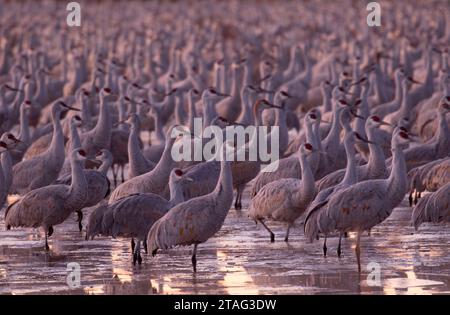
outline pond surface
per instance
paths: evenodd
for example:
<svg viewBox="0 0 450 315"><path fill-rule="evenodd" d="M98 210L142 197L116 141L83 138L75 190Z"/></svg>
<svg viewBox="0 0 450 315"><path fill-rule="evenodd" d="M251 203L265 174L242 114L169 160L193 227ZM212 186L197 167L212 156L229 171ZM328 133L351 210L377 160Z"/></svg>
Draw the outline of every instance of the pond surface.
<svg viewBox="0 0 450 315"><path fill-rule="evenodd" d="M323 258L321 241L310 244L304 239L301 218L291 233L289 244L283 241L285 228L283 224L269 223L276 234L276 243L270 243L268 232L248 218L246 208L239 212L231 209L222 228L215 237L198 247L198 273L193 275L191 263L191 248L185 247L159 252L156 258L143 254L144 261L141 266L133 266L130 253L130 241L126 239L97 238L92 241L84 241L84 232L78 232L75 215L59 226L55 226L55 233L50 239L50 253L44 253L44 240L39 230L27 229L5 230L2 210L0 214L0 294L319 294L348 294L352 293L369 294L450 294L450 225L423 225L417 233L410 225L411 210L405 200L384 223L373 229L370 236L365 234L362 238L362 275L358 274L354 250L355 241L354 234L343 240L343 253L340 259L336 255L337 238L329 238L328 243L328 256ZM81 286L72 289L67 283L68 263L77 263L80 267ZM371 273L367 281L371 268L380 268L381 274L379 280ZM243 207L248 205L248 190Z"/></svg>

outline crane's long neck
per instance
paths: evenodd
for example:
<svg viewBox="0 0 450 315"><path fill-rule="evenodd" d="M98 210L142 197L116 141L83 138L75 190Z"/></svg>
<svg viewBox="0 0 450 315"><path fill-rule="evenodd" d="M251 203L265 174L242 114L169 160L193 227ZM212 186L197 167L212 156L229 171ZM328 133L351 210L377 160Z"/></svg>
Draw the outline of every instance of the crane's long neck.
<svg viewBox="0 0 450 315"><path fill-rule="evenodd" d="M100 111L98 121L94 129L94 138L97 144L104 143L106 147L110 142L111 136L112 122L110 113L107 102L101 96L100 101Z"/></svg>
<svg viewBox="0 0 450 315"><path fill-rule="evenodd" d="M238 120L240 122L248 123L248 122L252 123L252 120L251 103L252 105L250 93L248 93L242 92L241 99L242 97L243 103L242 110L240 116Z"/></svg>
<svg viewBox="0 0 450 315"><path fill-rule="evenodd" d="M231 206L233 199L233 186L231 168L230 162L225 160L225 157L221 162L221 167L220 176L217 183L216 187L212 193L218 205L217 210L219 211L218 215L223 219L225 218Z"/></svg>
<svg viewBox="0 0 450 315"><path fill-rule="evenodd" d="M402 88L402 84L400 78L401 77L397 75L395 79L395 92L394 101L398 104L400 104L402 101L402 95L403 97Z"/></svg>
<svg viewBox="0 0 450 315"><path fill-rule="evenodd" d="M303 154L300 154L300 158L299 156L300 161L302 177L301 193L303 197L311 198L315 195L316 191L314 176L311 169L307 159L307 156Z"/></svg>
<svg viewBox="0 0 450 315"><path fill-rule="evenodd" d="M66 205L65 209L71 212L77 210L81 209L87 197L88 191L88 184L84 174L82 163L77 161L71 160L71 177L72 179L69 191L69 195L66 201Z"/></svg>
<svg viewBox="0 0 450 315"><path fill-rule="evenodd" d="M241 85L239 81L239 70L238 68L234 68L233 71L233 82L232 86L231 95L234 97L239 96L240 90Z"/></svg>
<svg viewBox="0 0 450 315"><path fill-rule="evenodd" d="M166 139L163 129L163 123L162 121L159 113L155 114L157 115L154 115L155 127L155 138L156 136L157 143L163 143L167 140Z"/></svg>
<svg viewBox="0 0 450 315"><path fill-rule="evenodd" d="M107 157L106 159L102 161L102 163L98 169L98 172L102 173L105 176L107 176L107 173L111 166L113 161L112 162L112 157Z"/></svg>
<svg viewBox="0 0 450 315"><path fill-rule="evenodd" d="M334 144L332 143L337 144L339 143L340 125L340 119L341 113L342 111L340 109L336 108L333 115L333 120L330 132L324 140L325 145Z"/></svg>
<svg viewBox="0 0 450 315"><path fill-rule="evenodd" d="M326 92L326 91L324 88L322 91L323 104L324 112L328 112L332 110L331 94Z"/></svg>
<svg viewBox="0 0 450 315"><path fill-rule="evenodd" d="M403 151L399 148L392 148L393 160L391 172L389 177L387 180L388 186L386 199L391 203L391 210L400 203L403 199L407 191L407 185L408 181L407 176L407 170Z"/></svg>
<svg viewBox="0 0 450 315"><path fill-rule="evenodd" d="M408 116L409 117L410 106L408 105L410 104L408 94L408 89L405 85L402 89L402 100L401 105L398 111L404 116Z"/></svg>
<svg viewBox="0 0 450 315"><path fill-rule="evenodd" d="M169 182L170 194L170 198L169 203L173 206L174 206L184 201L183 188L183 186L178 183L171 180Z"/></svg>
<svg viewBox="0 0 450 315"><path fill-rule="evenodd" d="M383 174L386 169L385 158L383 150L380 143L378 143L379 141L376 133L380 131L379 130L372 128L367 129L368 140L374 143L368 143L369 150L369 154L368 167L373 170L379 170L383 172Z"/></svg>
<svg viewBox="0 0 450 315"><path fill-rule="evenodd" d="M72 123L71 125L70 123L70 145L69 152L71 152L76 149L79 148L81 148L81 143L79 135L77 129L76 125Z"/></svg>
<svg viewBox="0 0 450 315"><path fill-rule="evenodd" d="M130 168L133 174L137 174L139 169L141 169L141 166L146 165L147 163L146 159L142 152L140 148L139 136L140 128L138 122L132 125L129 135L128 144L128 156L129 160Z"/></svg>
<svg viewBox="0 0 450 315"><path fill-rule="evenodd" d="M19 134L18 138L23 142L27 145L30 141L30 136L29 121L29 117L27 113L26 109L21 109L20 116L20 127Z"/></svg>
<svg viewBox="0 0 450 315"><path fill-rule="evenodd" d="M63 131L60 120L59 113L57 116L53 116L52 118L53 122L53 132L51 144L47 150L50 154L49 157L52 158L60 158L64 159L64 136Z"/></svg>
<svg viewBox="0 0 450 315"><path fill-rule="evenodd" d="M347 156L347 161L345 173L342 183L346 186L351 185L357 182L356 166L355 157L355 150L353 146L353 144L345 143L345 148Z"/></svg>
<svg viewBox="0 0 450 315"><path fill-rule="evenodd" d="M214 106L215 105L214 101L208 98L203 98L203 128L209 127L211 123L214 118L217 114L215 109Z"/></svg>
<svg viewBox="0 0 450 315"><path fill-rule="evenodd" d="M160 159L153 170L146 174L151 174L152 177L157 178L167 178L172 168L173 168L174 162L172 158L172 147L176 139L170 138L166 140L166 144L165 145L164 150Z"/></svg>

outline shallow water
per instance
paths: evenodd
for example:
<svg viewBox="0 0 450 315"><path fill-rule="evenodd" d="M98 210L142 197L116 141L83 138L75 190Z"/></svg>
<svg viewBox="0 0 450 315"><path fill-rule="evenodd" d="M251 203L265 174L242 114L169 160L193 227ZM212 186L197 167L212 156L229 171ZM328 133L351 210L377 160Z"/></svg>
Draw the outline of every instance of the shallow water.
<svg viewBox="0 0 450 315"><path fill-rule="evenodd" d="M322 241L308 244L303 237L301 221L292 229L289 244L284 243L285 226L281 224L269 223L276 235L276 243L270 243L268 232L248 218L245 209L240 212L231 209L222 228L216 236L198 247L198 271L195 276L192 271L189 248L180 248L159 252L156 258L143 254L144 261L141 266L132 266L129 239L119 239L97 238L92 241L84 241L84 232L78 232L75 215L60 226L55 227L55 233L50 239L51 253L44 253L43 240L38 230L24 229L5 231L2 210L0 224L0 294L223 294L329 294L333 293L346 294L352 293L369 294L415 294L450 293L450 225L423 225L417 233L409 224L411 210L404 201L384 223L373 229L370 237L365 234L362 238L362 275L358 275L356 261L353 250L355 240L353 234L343 241L343 254L339 260L336 254L337 238L330 238L328 242L328 257L324 258L322 252ZM80 264L81 286L72 289L67 283L67 265L70 261ZM370 263L377 263L381 269L381 280L373 286L368 286L367 279L369 272L366 267ZM248 204L248 196L245 197L244 206Z"/></svg>

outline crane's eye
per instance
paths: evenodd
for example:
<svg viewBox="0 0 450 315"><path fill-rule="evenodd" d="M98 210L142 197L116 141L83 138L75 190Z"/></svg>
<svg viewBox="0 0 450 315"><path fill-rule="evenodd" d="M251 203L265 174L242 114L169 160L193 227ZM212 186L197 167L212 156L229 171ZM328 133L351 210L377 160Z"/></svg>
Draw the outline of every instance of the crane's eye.
<svg viewBox="0 0 450 315"><path fill-rule="evenodd" d="M313 147L310 143L306 143L305 146L306 149L312 151Z"/></svg>
<svg viewBox="0 0 450 315"><path fill-rule="evenodd" d="M182 176L183 175L183 171L179 169L177 169L176 168L175 173L177 176Z"/></svg>
<svg viewBox="0 0 450 315"><path fill-rule="evenodd" d="M86 152L82 149L78 151L81 156L85 157L86 156Z"/></svg>
<svg viewBox="0 0 450 315"><path fill-rule="evenodd" d="M380 118L377 116L372 116L371 119L376 122L380 122Z"/></svg>
<svg viewBox="0 0 450 315"><path fill-rule="evenodd" d="M401 130L403 131L400 131L399 135L403 138L405 139L409 139L408 135L405 131Z"/></svg>

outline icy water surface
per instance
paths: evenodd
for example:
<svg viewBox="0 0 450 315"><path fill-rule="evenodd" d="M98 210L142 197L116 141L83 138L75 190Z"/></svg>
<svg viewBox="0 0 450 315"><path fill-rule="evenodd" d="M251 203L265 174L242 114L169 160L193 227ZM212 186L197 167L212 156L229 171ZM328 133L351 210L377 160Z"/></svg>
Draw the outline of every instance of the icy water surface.
<svg viewBox="0 0 450 315"><path fill-rule="evenodd" d="M269 223L276 234L276 243L270 243L267 232L248 218L245 209L240 212L231 209L223 227L217 235L198 248L198 273L194 275L191 268L190 248L180 248L159 252L155 259L143 254L144 261L141 266L132 266L129 240L121 239L96 238L92 241L84 241L84 233L79 233L74 216L56 228L50 242L51 252L46 254L43 250L43 239L38 230L24 229L5 231L2 209L0 224L0 294L223 294L329 294L333 293L346 294L352 293L369 294L417 294L450 293L450 234L448 225L423 225L417 233L409 224L411 210L405 203L394 211L390 218L372 231L371 236L364 235L362 239L362 255L363 273L359 277L353 250L355 238L351 235L343 241L343 256L338 260L336 253L337 238L330 238L328 242L328 258L322 256L322 242L308 244L303 237L301 220L293 230L288 245L283 241L285 228L282 224ZM66 284L67 266L70 262L77 262L81 268L81 286L74 289ZM381 269L381 286L367 286L368 263L378 263ZM247 196L244 205L249 205Z"/></svg>

